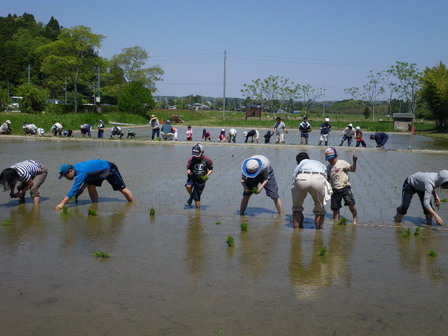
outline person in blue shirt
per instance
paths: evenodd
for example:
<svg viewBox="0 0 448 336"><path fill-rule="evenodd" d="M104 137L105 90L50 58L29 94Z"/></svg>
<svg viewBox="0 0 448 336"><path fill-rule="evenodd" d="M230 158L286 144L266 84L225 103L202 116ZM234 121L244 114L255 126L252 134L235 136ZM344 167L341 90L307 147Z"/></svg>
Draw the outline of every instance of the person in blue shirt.
<svg viewBox="0 0 448 336"><path fill-rule="evenodd" d="M72 164L62 164L59 170L59 179L64 177L68 180L74 180L73 186L60 203L56 206L56 210L60 210L74 196L78 196L86 186L93 203L97 203L99 198L96 188L101 186L104 180L107 180L111 185L115 191L120 191L126 198L128 202L132 202L135 200L133 194L126 186L117 166L114 163L98 159Z"/></svg>

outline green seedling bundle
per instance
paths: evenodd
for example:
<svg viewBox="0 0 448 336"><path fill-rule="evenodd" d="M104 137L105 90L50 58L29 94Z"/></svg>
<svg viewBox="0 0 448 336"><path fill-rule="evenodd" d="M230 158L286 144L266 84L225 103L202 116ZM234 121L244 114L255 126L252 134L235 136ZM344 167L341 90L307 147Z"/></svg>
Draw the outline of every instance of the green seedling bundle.
<svg viewBox="0 0 448 336"><path fill-rule="evenodd" d="M229 247L233 247L235 244L234 237L232 236L228 236L226 242L228 246Z"/></svg>
<svg viewBox="0 0 448 336"><path fill-rule="evenodd" d="M92 256L97 258L104 259L110 258L110 255L107 253L103 251L97 251L99 252L94 252L92 255Z"/></svg>

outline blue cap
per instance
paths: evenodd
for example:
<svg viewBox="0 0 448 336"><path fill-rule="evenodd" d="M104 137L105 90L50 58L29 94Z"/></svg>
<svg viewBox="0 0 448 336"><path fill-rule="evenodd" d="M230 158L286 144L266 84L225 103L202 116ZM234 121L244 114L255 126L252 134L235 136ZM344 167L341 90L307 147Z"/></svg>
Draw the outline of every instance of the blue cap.
<svg viewBox="0 0 448 336"><path fill-rule="evenodd" d="M262 162L260 159L256 158L247 158L242 164L242 172L246 177L253 178L257 176L260 173L262 169Z"/></svg>
<svg viewBox="0 0 448 336"><path fill-rule="evenodd" d="M330 147L325 150L325 156L327 161L334 158L338 156L336 149L337 148L331 147Z"/></svg>
<svg viewBox="0 0 448 336"><path fill-rule="evenodd" d="M59 179L60 179L66 175L70 169L73 169L73 166L69 164L64 164L60 166L59 171L59 175L60 173Z"/></svg>

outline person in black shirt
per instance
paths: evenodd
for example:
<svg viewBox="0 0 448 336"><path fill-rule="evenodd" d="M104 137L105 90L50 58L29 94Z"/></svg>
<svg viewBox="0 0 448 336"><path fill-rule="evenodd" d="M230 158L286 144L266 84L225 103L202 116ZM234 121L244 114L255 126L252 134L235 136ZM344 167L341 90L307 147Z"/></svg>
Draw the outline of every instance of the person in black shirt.
<svg viewBox="0 0 448 336"><path fill-rule="evenodd" d="M204 155L204 149L202 144L196 144L192 149L192 155L187 164L187 181L185 185L187 191L190 196L187 202L189 207L194 199L196 208L196 209L200 209L201 202L201 195L205 187L206 182L213 171L213 164L212 160Z"/></svg>

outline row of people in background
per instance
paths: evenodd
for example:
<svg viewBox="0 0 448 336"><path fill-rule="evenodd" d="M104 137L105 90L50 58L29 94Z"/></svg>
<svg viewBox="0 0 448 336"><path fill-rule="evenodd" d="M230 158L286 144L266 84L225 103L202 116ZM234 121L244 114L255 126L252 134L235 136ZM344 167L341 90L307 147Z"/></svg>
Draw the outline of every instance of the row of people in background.
<svg viewBox="0 0 448 336"><path fill-rule="evenodd" d="M152 141L156 137L166 141L178 139L178 133L177 128L173 126L169 119L162 127L156 116L152 114L150 124L152 132L151 137ZM355 141L356 147L367 147L362 131L358 125L355 129L351 123L341 132L341 141L339 146L343 146L346 141L349 147ZM276 143L285 144L286 125L279 116L277 119L272 131L268 130L264 136L264 143L270 143L271 136L276 135ZM325 122L320 125L320 136L318 144L328 146L328 138L332 129L329 118L325 118ZM299 126L300 144L308 144L309 133L311 132L311 126L306 116L305 116ZM218 136L218 142L236 142L237 131L233 127L227 134L223 128ZM44 129L38 127L32 123L24 122L23 127L24 135L44 135ZM63 136L70 137L74 134L72 130L67 130L63 131L63 127L61 123L57 122L51 127L50 132L55 136ZM383 148L388 140L388 135L383 132L378 132L369 136L371 140L375 140L376 146ZM245 143L250 142L260 143L260 135L258 130L254 129L249 131L244 131ZM92 137L92 125L86 123L80 126L81 135L84 137ZM110 138L124 138L124 133L120 126L116 126L112 129ZM11 122L8 120L1 125L1 134L12 134ZM97 126L98 134L98 138L104 138L105 123L100 119ZM204 141L212 141L211 132L204 128L201 139ZM193 130L191 126L188 126L186 131L187 141L193 141ZM127 138L135 138L136 134L133 130L128 130Z"/></svg>

